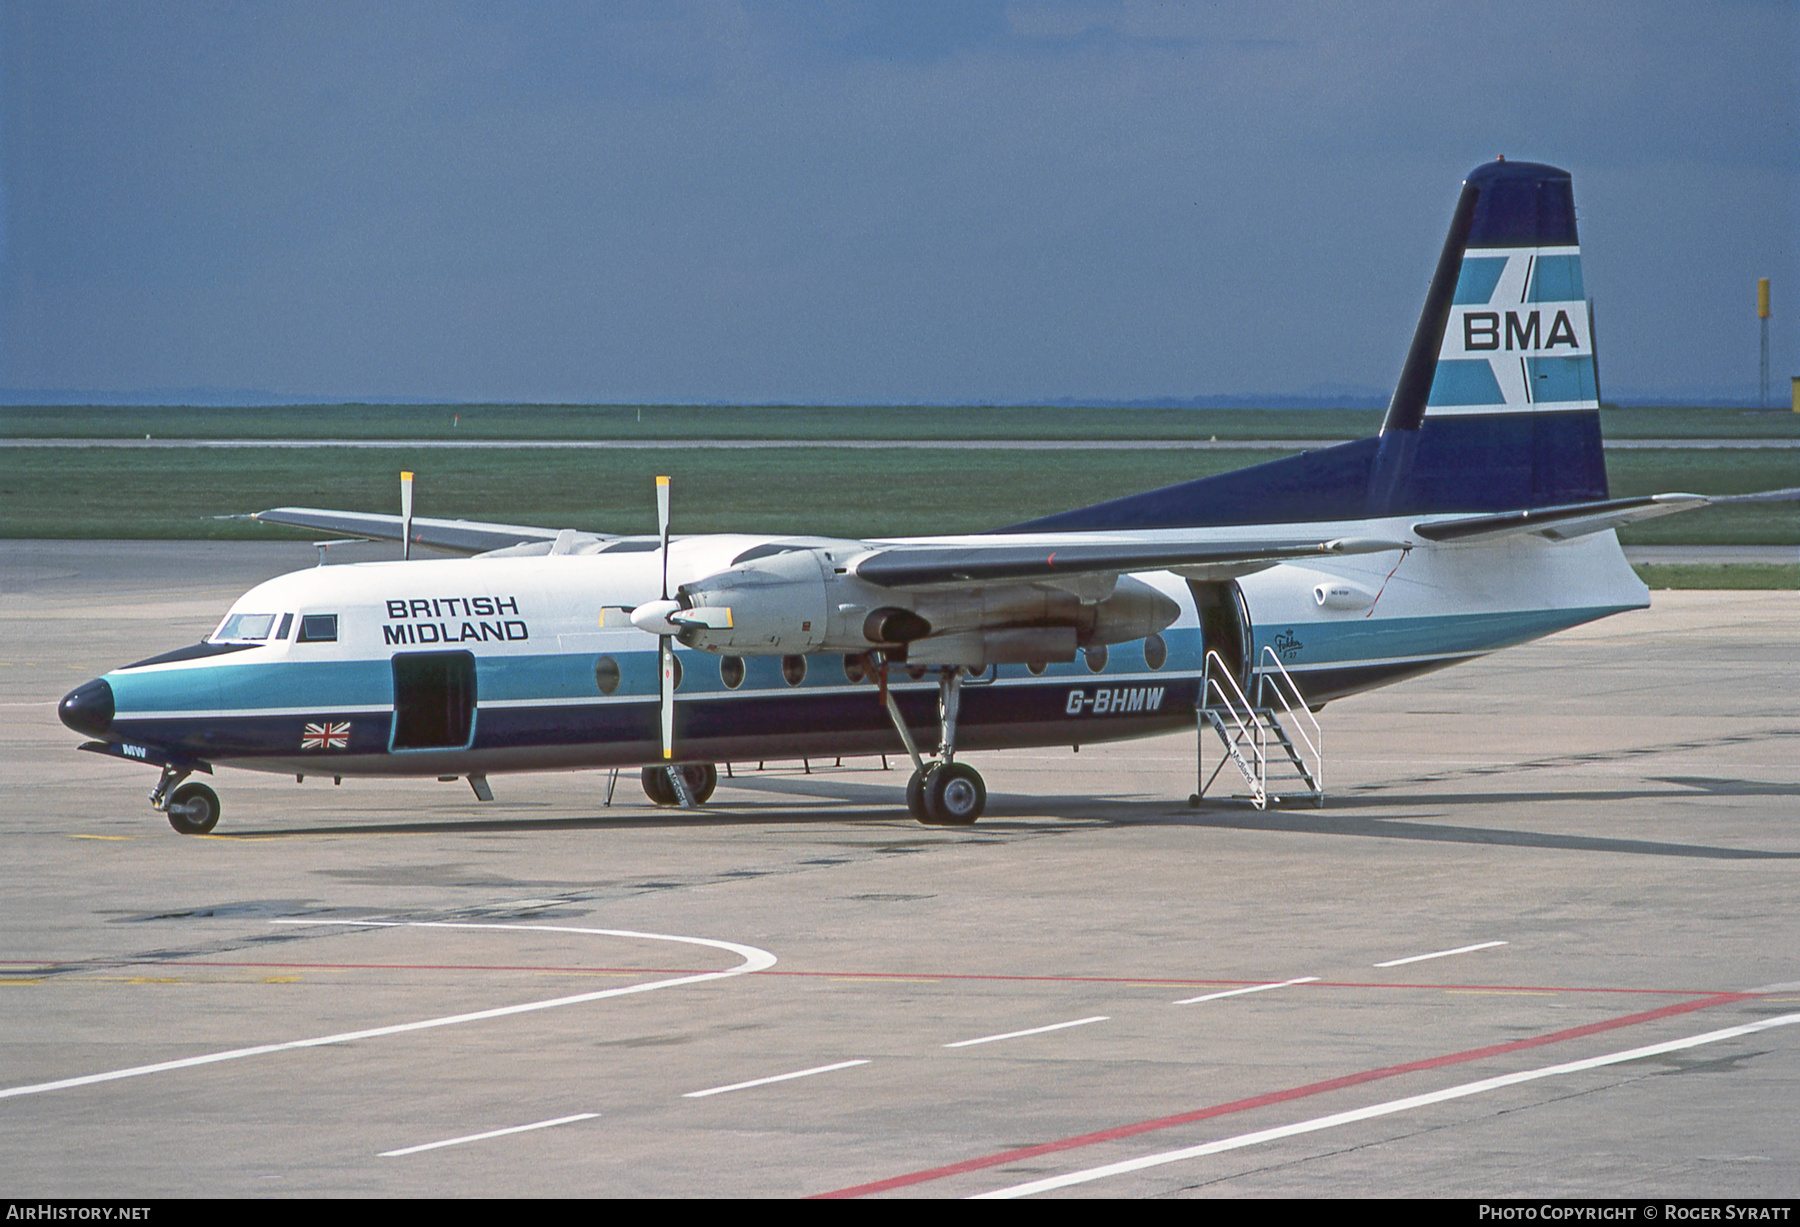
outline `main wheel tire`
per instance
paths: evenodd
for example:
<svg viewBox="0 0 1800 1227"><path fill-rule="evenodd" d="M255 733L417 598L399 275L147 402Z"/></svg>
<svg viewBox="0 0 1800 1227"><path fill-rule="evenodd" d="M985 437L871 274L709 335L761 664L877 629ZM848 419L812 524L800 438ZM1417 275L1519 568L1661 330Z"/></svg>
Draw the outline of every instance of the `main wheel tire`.
<svg viewBox="0 0 1800 1227"><path fill-rule="evenodd" d="M216 827L221 813L220 802L215 792L204 784L188 783L176 789L170 797L166 812L171 826L176 832L186 835L200 835L209 833Z"/></svg>
<svg viewBox="0 0 1800 1227"><path fill-rule="evenodd" d="M718 775L715 764L686 764L673 768L681 772L691 800L696 805L704 804L716 790ZM647 797L654 803L661 806L678 806L680 802L668 775L669 767L645 767L642 772L642 784Z"/></svg>
<svg viewBox="0 0 1800 1227"><path fill-rule="evenodd" d="M680 768L691 799L695 805L705 804L716 791L718 777L717 768L713 763L684 765Z"/></svg>
<svg viewBox="0 0 1800 1227"><path fill-rule="evenodd" d="M938 764L927 764L922 770L916 770L909 779L906 792L907 806L910 814L921 824L936 824L937 820L933 817L926 804L925 795L926 784L931 774L935 772Z"/></svg>
<svg viewBox="0 0 1800 1227"><path fill-rule="evenodd" d="M963 763L951 763L934 771L924 785L924 803L934 822L945 825L971 825L978 819L985 807L986 793L984 782L977 771Z"/></svg>
<svg viewBox="0 0 1800 1227"><path fill-rule="evenodd" d="M664 767L645 767L641 774L643 790L650 801L659 806L673 806L679 804Z"/></svg>

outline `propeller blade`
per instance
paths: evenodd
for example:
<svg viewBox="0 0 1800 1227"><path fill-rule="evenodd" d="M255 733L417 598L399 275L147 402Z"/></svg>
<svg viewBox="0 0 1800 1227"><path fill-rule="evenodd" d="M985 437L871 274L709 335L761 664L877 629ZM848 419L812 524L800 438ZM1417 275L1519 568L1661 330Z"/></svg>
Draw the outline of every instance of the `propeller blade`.
<svg viewBox="0 0 1800 1227"><path fill-rule="evenodd" d="M670 479L667 475L656 476L658 527L661 544L662 566L662 580L661 595L664 600L668 599L668 573L670 530Z"/></svg>
<svg viewBox="0 0 1800 1227"><path fill-rule="evenodd" d="M673 758L675 669L674 640L667 634L659 636L661 730L663 759L667 761ZM658 522L662 568L661 600L657 609L666 620L667 607L673 604L668 600L668 582L670 527L670 477L660 474L656 479ZM683 783L675 778L673 768L669 768L671 783L685 808L689 804Z"/></svg>
<svg viewBox="0 0 1800 1227"><path fill-rule="evenodd" d="M661 674L661 716L662 754L665 761L673 758L674 721L675 659L672 638L665 636L659 639Z"/></svg>
<svg viewBox="0 0 1800 1227"><path fill-rule="evenodd" d="M412 471L401 471L400 478L403 560L410 559L410 546L412 539L413 505L413 491L414 475Z"/></svg>

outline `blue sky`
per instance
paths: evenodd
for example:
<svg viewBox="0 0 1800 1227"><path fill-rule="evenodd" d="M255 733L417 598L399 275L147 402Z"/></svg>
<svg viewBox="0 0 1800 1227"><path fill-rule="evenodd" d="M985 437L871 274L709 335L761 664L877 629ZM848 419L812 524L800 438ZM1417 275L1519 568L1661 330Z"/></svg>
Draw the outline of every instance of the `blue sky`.
<svg viewBox="0 0 1800 1227"><path fill-rule="evenodd" d="M297 396L529 401L961 402L1389 389L1398 370L1462 174L1500 152L1573 172L1607 396L1754 395L1757 357L1754 279L1774 278L1776 399L1800 370L1800 5L1789 2L1695 4L663 3L627 4L37 4L17 0L0 11L0 389L241 388Z"/></svg>

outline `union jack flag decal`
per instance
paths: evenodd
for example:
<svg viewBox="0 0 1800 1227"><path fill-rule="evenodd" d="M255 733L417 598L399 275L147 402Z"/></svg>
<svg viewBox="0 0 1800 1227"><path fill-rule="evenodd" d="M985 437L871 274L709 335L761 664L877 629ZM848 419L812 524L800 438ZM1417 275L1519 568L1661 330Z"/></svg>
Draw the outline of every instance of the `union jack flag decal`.
<svg viewBox="0 0 1800 1227"><path fill-rule="evenodd" d="M304 724L301 745L302 750L316 750L347 749L351 727L350 722L308 723Z"/></svg>

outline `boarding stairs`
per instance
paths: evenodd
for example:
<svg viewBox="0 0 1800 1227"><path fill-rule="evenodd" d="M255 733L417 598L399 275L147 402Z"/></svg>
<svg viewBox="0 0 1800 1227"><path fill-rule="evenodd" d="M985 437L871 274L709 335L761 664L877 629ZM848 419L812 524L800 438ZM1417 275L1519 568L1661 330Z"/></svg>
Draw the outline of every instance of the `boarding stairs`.
<svg viewBox="0 0 1800 1227"><path fill-rule="evenodd" d="M1321 808L1324 801L1324 759L1322 730L1297 685L1272 648L1266 645L1251 672L1250 690L1256 697L1254 704L1215 650L1207 652L1198 707L1197 749L1199 789L1190 802L1199 805L1228 763L1234 766L1249 788L1249 798L1258 810L1287 798L1309 797ZM1225 751L1211 773L1207 774L1207 730L1210 726Z"/></svg>

